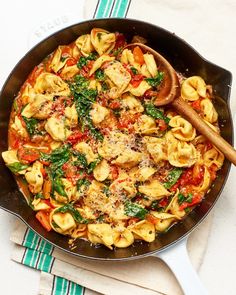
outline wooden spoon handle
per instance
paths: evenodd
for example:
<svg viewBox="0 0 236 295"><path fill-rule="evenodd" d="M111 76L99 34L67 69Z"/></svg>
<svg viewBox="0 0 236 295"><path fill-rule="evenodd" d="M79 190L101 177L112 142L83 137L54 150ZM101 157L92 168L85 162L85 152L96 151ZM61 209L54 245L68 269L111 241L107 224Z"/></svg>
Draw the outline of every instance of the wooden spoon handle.
<svg viewBox="0 0 236 295"><path fill-rule="evenodd" d="M236 164L236 150L225 140L217 133L209 127L193 109L180 97L175 99L172 103L174 107L179 113L181 115L187 119L194 127L222 152L228 160L230 160L235 166Z"/></svg>

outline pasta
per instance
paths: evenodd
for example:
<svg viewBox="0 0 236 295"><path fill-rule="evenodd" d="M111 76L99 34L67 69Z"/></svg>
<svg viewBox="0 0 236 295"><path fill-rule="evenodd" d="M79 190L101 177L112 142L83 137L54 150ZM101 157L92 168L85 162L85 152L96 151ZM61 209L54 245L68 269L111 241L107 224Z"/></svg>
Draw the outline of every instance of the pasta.
<svg viewBox="0 0 236 295"><path fill-rule="evenodd" d="M110 249L128 247L138 240L153 242L160 232L165 232L173 225L181 220L202 201L212 184L224 162L224 156L186 120L170 107L157 108L152 101L152 93L160 90L165 84L165 75L160 70L152 54L145 53L138 47L131 49L125 48L126 40L123 34L116 32L109 32L101 28L93 28L91 32L80 36L71 44L60 46L34 69L22 86L14 102L9 125L9 148L1 154L8 168L16 175L24 179L22 183L31 207L36 213L36 217L47 231L53 231L74 239L84 238L92 244L101 244ZM212 129L219 133L218 116L214 103L211 87L199 75L181 79L181 96L191 105L197 108L198 113Z"/></svg>

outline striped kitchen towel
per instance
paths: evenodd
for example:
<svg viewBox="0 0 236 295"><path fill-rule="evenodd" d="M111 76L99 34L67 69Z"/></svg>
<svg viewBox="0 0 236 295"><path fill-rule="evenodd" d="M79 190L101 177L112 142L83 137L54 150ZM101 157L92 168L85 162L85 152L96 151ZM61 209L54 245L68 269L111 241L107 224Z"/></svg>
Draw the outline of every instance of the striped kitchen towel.
<svg viewBox="0 0 236 295"><path fill-rule="evenodd" d="M15 227L11 235L11 240L14 244L12 255L13 260L41 271L40 294L44 295L51 294L55 295L74 294L78 295L83 294L90 295L98 294L127 295L135 293L137 295L144 295L173 294L178 295L182 294L181 290L174 276L166 265L159 259L155 257L149 257L140 260L121 262L109 262L109 268L107 262L100 262L81 259L66 253L54 247L42 239L24 224L20 221L16 220ZM189 238L188 243L188 247L190 258L195 268L199 269L204 255L211 226L212 215L209 216Z"/></svg>

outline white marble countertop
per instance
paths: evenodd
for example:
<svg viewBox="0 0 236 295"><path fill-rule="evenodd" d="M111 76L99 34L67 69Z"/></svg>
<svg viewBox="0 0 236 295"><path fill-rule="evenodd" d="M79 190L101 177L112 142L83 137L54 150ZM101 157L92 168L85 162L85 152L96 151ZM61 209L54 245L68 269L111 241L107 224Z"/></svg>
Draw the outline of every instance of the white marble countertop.
<svg viewBox="0 0 236 295"><path fill-rule="evenodd" d="M210 294L218 295L222 294L235 295L236 283L235 277L236 269L236 203L235 190L236 168L232 167L229 179L219 200L214 209L214 217L212 229L209 237L208 246L204 260L200 270L200 276ZM46 20L58 20L62 24L67 21L60 16L70 15L71 7L76 7L79 16L81 1L70 1L70 7L65 6L65 2L61 0L55 1L49 1L41 0L40 2L30 1L17 1L9 0L1 4L0 17L0 34L1 38L0 55L0 87L11 70L20 57L27 51L29 44L29 35L32 43L35 35L31 33L39 29L45 31L45 26L40 27ZM0 245L0 294L9 295L15 294L22 295L32 295L37 294L39 283L39 272L11 261L11 244L9 240L10 232L15 218L0 209L0 234L1 238ZM236 46L231 42L233 30L235 31L235 25L234 28L224 27L227 32L224 40L216 40L217 45L213 53L204 52L204 44L199 45L197 41L199 37L197 34L191 38L193 47L194 45L203 55L215 62L230 70L236 75L236 60L235 58ZM231 108L236 109L235 87L234 85L231 97ZM226 54L222 57L221 50L221 44L225 49L228 45ZM54 22L52 21L48 27L54 26ZM227 13L224 18L227 19ZM228 30L232 30L231 34Z"/></svg>

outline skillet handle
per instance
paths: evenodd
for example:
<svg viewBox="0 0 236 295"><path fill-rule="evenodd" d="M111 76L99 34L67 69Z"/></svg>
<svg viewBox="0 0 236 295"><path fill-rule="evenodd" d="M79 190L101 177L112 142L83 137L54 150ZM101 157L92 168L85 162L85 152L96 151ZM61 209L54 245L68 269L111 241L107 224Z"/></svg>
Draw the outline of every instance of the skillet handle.
<svg viewBox="0 0 236 295"><path fill-rule="evenodd" d="M189 259L186 246L187 242L187 237L172 247L167 249L162 252L155 255L154 256L158 257L164 261L169 267L172 271L177 279L185 295L207 295L208 293L200 280L199 276L194 269Z"/></svg>

